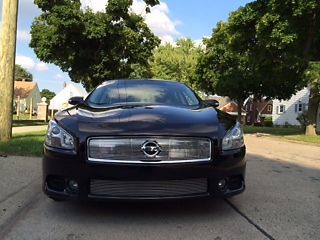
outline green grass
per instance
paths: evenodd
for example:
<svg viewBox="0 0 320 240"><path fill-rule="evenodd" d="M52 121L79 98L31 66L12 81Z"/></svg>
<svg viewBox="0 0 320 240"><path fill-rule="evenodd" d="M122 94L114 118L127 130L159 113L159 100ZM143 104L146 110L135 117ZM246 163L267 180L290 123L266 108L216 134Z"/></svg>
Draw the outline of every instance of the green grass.
<svg viewBox="0 0 320 240"><path fill-rule="evenodd" d="M31 126L35 126L46 125L49 123L42 121L44 120L13 120L13 127Z"/></svg>
<svg viewBox="0 0 320 240"><path fill-rule="evenodd" d="M30 126L34 126L47 125L47 123L42 120L37 120L37 117L35 116L32 117L32 119L29 119L29 114L21 114L18 119L16 115L13 115L13 127Z"/></svg>
<svg viewBox="0 0 320 240"><path fill-rule="evenodd" d="M248 134L261 133L270 134L270 136L276 136L280 138L281 139L291 140L303 142L316 144L320 144L320 135L318 136L308 136L304 135L304 130L303 128L295 127L262 127L248 126L244 126L244 133Z"/></svg>
<svg viewBox="0 0 320 240"><path fill-rule="evenodd" d="M289 140L300 141L309 143L320 144L320 136L313 136L297 135L293 135L289 136L284 136L284 138Z"/></svg>
<svg viewBox="0 0 320 240"><path fill-rule="evenodd" d="M27 133L21 134L17 134L13 135L13 138L8 142L0 142L0 154L5 155L9 155L30 156L41 156L42 154L43 144L46 132L47 131L40 131L38 132Z"/></svg>
<svg viewBox="0 0 320 240"><path fill-rule="evenodd" d="M244 126L243 131L244 129L244 133L248 134L259 133L264 133L279 136L293 135L297 135L304 134L304 132L303 128L295 127L264 127L248 126Z"/></svg>
<svg viewBox="0 0 320 240"><path fill-rule="evenodd" d="M30 115L29 114L21 113L18 118L16 114L13 115L13 120L32 120L37 120L37 117L36 116L32 116L31 119L30 119Z"/></svg>

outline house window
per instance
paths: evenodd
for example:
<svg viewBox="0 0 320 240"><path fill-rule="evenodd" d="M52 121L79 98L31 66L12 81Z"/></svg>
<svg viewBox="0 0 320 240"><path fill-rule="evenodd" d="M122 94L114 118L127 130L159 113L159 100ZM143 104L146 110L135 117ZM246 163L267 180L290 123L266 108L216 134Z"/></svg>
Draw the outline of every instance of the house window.
<svg viewBox="0 0 320 240"><path fill-rule="evenodd" d="M306 104L302 103L298 103L300 104L295 104L295 112L299 112L300 113L306 110Z"/></svg>
<svg viewBox="0 0 320 240"><path fill-rule="evenodd" d="M278 111L279 114L281 114L285 112L285 105L280 105Z"/></svg>
<svg viewBox="0 0 320 240"><path fill-rule="evenodd" d="M272 105L268 105L267 107L267 111L270 112L272 111Z"/></svg>

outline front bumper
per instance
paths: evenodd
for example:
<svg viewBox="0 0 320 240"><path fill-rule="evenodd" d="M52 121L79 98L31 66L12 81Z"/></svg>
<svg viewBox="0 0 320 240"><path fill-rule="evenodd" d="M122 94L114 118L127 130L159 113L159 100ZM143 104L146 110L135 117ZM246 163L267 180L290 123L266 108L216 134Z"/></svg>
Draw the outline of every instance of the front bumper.
<svg viewBox="0 0 320 240"><path fill-rule="evenodd" d="M142 199L146 200L153 199L175 199L188 198L211 197L226 197L238 194L244 191L245 187L245 171L246 167L245 154L245 147L235 150L220 153L214 160L205 163L163 164L150 165L144 164L125 164L103 163L95 163L89 162L81 155L77 155L55 150L45 147L43 161L43 190L49 197L57 199L74 199L85 200L89 199L110 200L115 199L120 200L129 200ZM91 184L92 180L103 180L117 182L134 182L159 183L167 181L169 184L180 180L189 180L192 179L205 179L206 183L206 191L189 194L152 195L141 196L125 195L111 195L93 194L91 190ZM68 184L70 180L76 181L78 185L76 189L70 188ZM226 185L222 188L217 185L222 179L226 179Z"/></svg>

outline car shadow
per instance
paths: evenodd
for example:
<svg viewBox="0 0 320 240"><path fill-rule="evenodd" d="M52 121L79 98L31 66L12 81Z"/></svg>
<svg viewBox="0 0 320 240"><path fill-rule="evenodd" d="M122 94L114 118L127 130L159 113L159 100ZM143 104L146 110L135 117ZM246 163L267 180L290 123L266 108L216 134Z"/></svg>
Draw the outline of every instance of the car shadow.
<svg viewBox="0 0 320 240"><path fill-rule="evenodd" d="M127 221L124 219L152 219L153 223L157 219L169 218L190 219L190 216L197 218L224 215L231 213L231 208L225 203L224 199L194 199L192 200L157 201L146 201L140 202L136 201L118 202L109 202L87 201L70 201L60 202L52 204L52 211L59 211L64 212L64 209L68 209L69 217L82 217L86 219L86 221L97 221L97 219L104 220L109 219L114 221L117 220Z"/></svg>

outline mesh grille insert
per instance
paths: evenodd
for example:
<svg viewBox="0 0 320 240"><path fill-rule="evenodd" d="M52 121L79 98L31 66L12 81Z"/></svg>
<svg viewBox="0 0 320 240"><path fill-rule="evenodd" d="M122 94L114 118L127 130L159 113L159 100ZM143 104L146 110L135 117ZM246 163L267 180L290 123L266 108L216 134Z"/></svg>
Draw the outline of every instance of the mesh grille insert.
<svg viewBox="0 0 320 240"><path fill-rule="evenodd" d="M190 195L201 194L207 193L207 178L195 178L197 179L175 180L151 181L129 181L107 180L91 180L90 187L90 193L94 195L117 197L170 197Z"/></svg>

